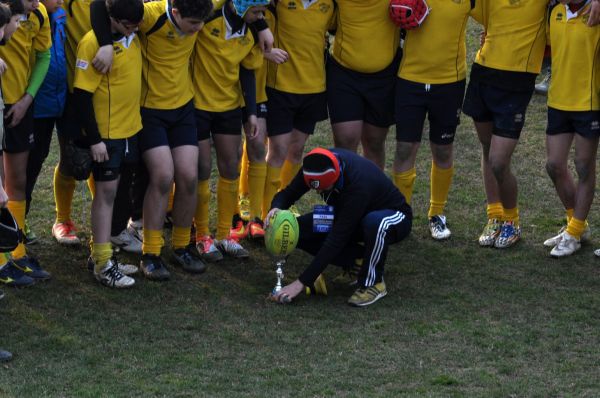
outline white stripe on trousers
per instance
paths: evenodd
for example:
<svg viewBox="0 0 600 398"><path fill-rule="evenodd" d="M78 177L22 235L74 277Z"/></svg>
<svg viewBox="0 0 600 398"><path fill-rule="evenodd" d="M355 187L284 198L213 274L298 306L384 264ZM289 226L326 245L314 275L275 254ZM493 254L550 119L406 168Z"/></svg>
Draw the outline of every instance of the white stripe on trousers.
<svg viewBox="0 0 600 398"><path fill-rule="evenodd" d="M368 274L365 283L366 287L374 286L376 275L376 266L380 260L385 243L385 239L388 228L390 226L396 225L402 222L405 218L405 214L399 211L392 215L383 218L379 226L375 243L370 257Z"/></svg>

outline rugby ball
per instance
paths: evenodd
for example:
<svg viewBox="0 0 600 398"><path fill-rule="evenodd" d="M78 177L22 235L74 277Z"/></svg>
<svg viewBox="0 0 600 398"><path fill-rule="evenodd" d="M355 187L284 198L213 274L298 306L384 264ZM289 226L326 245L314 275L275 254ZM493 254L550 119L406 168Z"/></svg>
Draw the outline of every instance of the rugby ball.
<svg viewBox="0 0 600 398"><path fill-rule="evenodd" d="M289 255L296 247L299 236L299 226L295 216L290 210L281 210L271 217L268 227L266 228L264 241L267 250L271 255L280 257Z"/></svg>

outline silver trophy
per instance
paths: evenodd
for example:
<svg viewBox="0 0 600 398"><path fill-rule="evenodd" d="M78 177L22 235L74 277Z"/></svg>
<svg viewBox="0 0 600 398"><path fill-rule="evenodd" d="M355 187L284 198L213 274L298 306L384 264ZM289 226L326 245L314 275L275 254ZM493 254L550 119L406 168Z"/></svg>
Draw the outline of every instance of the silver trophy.
<svg viewBox="0 0 600 398"><path fill-rule="evenodd" d="M276 284L272 291L274 295L278 293L282 288L282 284L284 276L283 270L283 266L285 265L287 257L283 257L278 259L277 259L275 264L276 266Z"/></svg>

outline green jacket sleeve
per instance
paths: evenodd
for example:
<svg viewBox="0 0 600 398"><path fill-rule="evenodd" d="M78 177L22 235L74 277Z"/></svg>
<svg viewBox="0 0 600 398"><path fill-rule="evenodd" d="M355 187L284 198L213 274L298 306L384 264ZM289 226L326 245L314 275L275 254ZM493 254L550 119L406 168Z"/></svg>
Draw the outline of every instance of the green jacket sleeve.
<svg viewBox="0 0 600 398"><path fill-rule="evenodd" d="M33 67L28 87L27 86L26 92L35 98L36 95L44 80L49 67L51 55L49 50L40 52L36 51L35 63Z"/></svg>

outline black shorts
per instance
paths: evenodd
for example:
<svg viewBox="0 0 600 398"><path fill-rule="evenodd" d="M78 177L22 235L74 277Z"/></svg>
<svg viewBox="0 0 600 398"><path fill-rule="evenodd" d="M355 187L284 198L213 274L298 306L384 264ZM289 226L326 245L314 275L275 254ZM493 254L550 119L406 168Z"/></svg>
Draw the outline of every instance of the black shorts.
<svg viewBox="0 0 600 398"><path fill-rule="evenodd" d="M293 128L307 135L314 134L316 123L328 119L327 104L327 96L325 92L312 94L300 94L288 93L267 87L268 101L270 111L267 121L267 129L269 137L292 132Z"/></svg>
<svg viewBox="0 0 600 398"><path fill-rule="evenodd" d="M394 111L395 81L402 50L398 50L397 56L389 66L377 73L361 73L345 68L329 56L327 63L327 100L330 119L332 124L351 121L363 121L377 127L387 128L394 123Z"/></svg>
<svg viewBox="0 0 600 398"><path fill-rule="evenodd" d="M179 108L168 110L154 109L142 107L140 110L143 128L138 135L139 147L142 153L153 148L163 146L168 146L171 148L187 145L197 146L196 131L193 102L191 101Z"/></svg>
<svg viewBox="0 0 600 398"><path fill-rule="evenodd" d="M467 88L463 106L463 112L467 115L473 118L475 122L493 122L493 134L502 137L514 139L519 139L525 120L526 111L534 90L522 91L517 91L505 89L493 86L471 79Z"/></svg>
<svg viewBox="0 0 600 398"><path fill-rule="evenodd" d="M433 143L439 145L447 145L453 143L457 127L460 123L460 117L465 88L465 80L446 84L423 84L398 78L396 82L395 112L396 124L396 140L403 142L421 142L425 118L427 115L430 125L429 140Z"/></svg>
<svg viewBox="0 0 600 398"><path fill-rule="evenodd" d="M194 110L197 133L197 141L202 141L210 138L211 134L240 135L242 127L242 111L240 107L232 110L223 112L213 112L196 109Z"/></svg>
<svg viewBox="0 0 600 398"><path fill-rule="evenodd" d="M139 160L138 137L137 134L133 136L125 139L102 139L106 146L109 157L109 160L100 163L96 162L92 162L92 172L95 181L113 181L119 178L121 167L126 164L136 164Z"/></svg>
<svg viewBox="0 0 600 398"><path fill-rule="evenodd" d="M268 113L268 109L267 102L259 102L261 103L257 103L257 118L267 119ZM246 107L242 107L242 123L245 123L248 117L248 115L246 112Z"/></svg>
<svg viewBox="0 0 600 398"><path fill-rule="evenodd" d="M576 133L586 138L594 139L600 136L600 111L564 111L549 107L548 108L547 117L548 121L546 133L548 135L554 135L566 133Z"/></svg>
<svg viewBox="0 0 600 398"><path fill-rule="evenodd" d="M34 145L34 128L33 103L27 110L19 124L14 127L9 127L12 117L4 119L4 128L5 126L3 151L7 153L20 153L30 151ZM12 106L12 104L5 104L4 115L8 113Z"/></svg>

